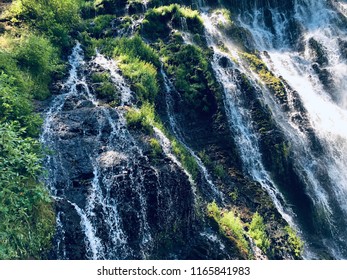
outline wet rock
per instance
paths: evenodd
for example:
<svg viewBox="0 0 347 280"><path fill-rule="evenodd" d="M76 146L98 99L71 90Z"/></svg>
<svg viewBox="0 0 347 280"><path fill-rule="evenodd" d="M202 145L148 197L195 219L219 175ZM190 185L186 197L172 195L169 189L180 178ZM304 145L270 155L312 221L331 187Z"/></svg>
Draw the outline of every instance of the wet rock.
<svg viewBox="0 0 347 280"><path fill-rule="evenodd" d="M328 60L326 51L324 48L324 46L313 38L310 38L308 42L310 48L315 62L320 66L325 66L327 65L329 61Z"/></svg>
<svg viewBox="0 0 347 280"><path fill-rule="evenodd" d="M220 58L218 62L221 67L226 68L231 66L230 60L226 57L224 56Z"/></svg>

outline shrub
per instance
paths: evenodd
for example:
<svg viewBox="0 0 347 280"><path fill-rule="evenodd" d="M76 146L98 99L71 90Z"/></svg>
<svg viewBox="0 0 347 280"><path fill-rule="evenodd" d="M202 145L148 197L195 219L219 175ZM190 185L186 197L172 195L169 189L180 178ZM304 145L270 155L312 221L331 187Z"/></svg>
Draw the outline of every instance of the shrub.
<svg viewBox="0 0 347 280"><path fill-rule="evenodd" d="M251 69L257 73L261 79L275 95L277 97L282 101L285 101L286 95L286 91L284 86L281 80L274 75L267 67L263 61L255 55L253 54L246 53L242 53L241 55L250 65Z"/></svg>
<svg viewBox="0 0 347 280"><path fill-rule="evenodd" d="M92 36L96 38L103 37L101 36L107 32L108 31L106 30L111 28L111 22L115 17L112 15L102 15L95 17L91 23L90 21L89 28L90 29L88 29Z"/></svg>
<svg viewBox="0 0 347 280"><path fill-rule="evenodd" d="M196 179L199 173L199 168L197 163L195 159L186 148L175 139L171 139L172 149L174 153L182 164L185 169L192 175L193 179Z"/></svg>
<svg viewBox="0 0 347 280"><path fill-rule="evenodd" d="M80 25L80 5L82 4L82 0L52 0L48 1L44 0L18 0L14 2L16 9L14 12L16 17L23 19L38 30L42 32L52 40L55 45L65 48L71 45L70 34L71 32L79 29Z"/></svg>
<svg viewBox="0 0 347 280"><path fill-rule="evenodd" d="M37 178L41 171L39 151L39 143L31 138L25 137L21 128L15 123L0 124L0 217L0 259L17 259L42 258L45 251L49 248L54 230L54 215L50 198L46 190L37 182Z"/></svg>
<svg viewBox="0 0 347 280"><path fill-rule="evenodd" d="M294 253L297 258L298 258L302 255L304 243L303 242L294 231L290 226L286 226L285 229L285 230L288 235L288 242L290 247Z"/></svg>
<svg viewBox="0 0 347 280"><path fill-rule="evenodd" d="M198 11L189 9L189 8L181 6L178 4L172 4L168 6L163 6L149 10L146 14L145 18L142 24L142 31L145 36L151 39L164 38L169 37L170 30L169 23L175 27L180 27L181 18L185 18L190 32L194 34L203 34L203 23Z"/></svg>
<svg viewBox="0 0 347 280"><path fill-rule="evenodd" d="M160 63L159 58L156 52L142 40L140 36L136 35L134 37L130 38L123 37L123 38L116 39L114 45L115 45L114 52L114 56L122 56L127 55L130 59L133 58L138 59L154 65L156 67L160 67Z"/></svg>
<svg viewBox="0 0 347 280"><path fill-rule="evenodd" d="M114 84L111 79L111 77L109 73L105 72L101 73L93 73L91 77L92 81L94 84L94 88L97 98L103 99L107 102L111 102L115 105L119 105L120 101L120 97Z"/></svg>
<svg viewBox="0 0 347 280"><path fill-rule="evenodd" d="M260 216L258 212L256 212L253 216L251 223L249 227L249 234L252 238L257 246L265 252L269 249L270 245L270 241L268 237L266 232L266 228L262 217Z"/></svg>
<svg viewBox="0 0 347 280"><path fill-rule="evenodd" d="M175 87L182 95L185 105L190 108L189 112L192 116L196 116L198 114L212 114L216 109L216 102L215 97L217 90L217 86L206 55L201 49L193 45L181 44L181 42L173 41L168 45L161 45L161 53L165 58L165 65L170 76L175 77L174 82Z"/></svg>
<svg viewBox="0 0 347 280"><path fill-rule="evenodd" d="M160 144L158 140L154 138L151 138L149 141L149 142L151 149L150 156L155 159L156 158L158 158L162 153L163 152Z"/></svg>
<svg viewBox="0 0 347 280"><path fill-rule="evenodd" d="M131 109L127 112L126 117L128 127L132 129L140 130L149 135L153 134L153 128L155 115L154 111L154 107L148 103L144 103L140 109L139 110L133 109Z"/></svg>
<svg viewBox="0 0 347 280"><path fill-rule="evenodd" d="M213 218L218 224L222 232L229 238L234 241L241 254L248 258L249 252L249 245L246 239L246 233L243 227L243 224L240 218L236 217L233 211L223 211L219 208L215 202L212 202L207 205L208 216Z"/></svg>
<svg viewBox="0 0 347 280"><path fill-rule="evenodd" d="M134 90L138 99L142 102L153 102L159 90L157 82L157 71L153 65L149 63L142 61L138 59L134 59L127 57L122 57L122 62L118 65L122 71L123 75L131 81Z"/></svg>

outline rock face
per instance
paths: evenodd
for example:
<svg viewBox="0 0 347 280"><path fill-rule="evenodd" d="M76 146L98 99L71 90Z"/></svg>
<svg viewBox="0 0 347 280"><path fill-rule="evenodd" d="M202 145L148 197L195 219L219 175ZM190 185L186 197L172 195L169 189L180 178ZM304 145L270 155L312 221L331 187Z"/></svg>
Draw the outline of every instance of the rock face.
<svg viewBox="0 0 347 280"><path fill-rule="evenodd" d="M86 74L81 66L82 60L82 52L78 44L70 58L71 69L70 76L64 86L65 92L53 99L47 114L42 140L52 152L46 160L46 165L49 169L47 182L56 201L57 225L55 245L49 257L57 259L128 259L217 258L234 258L238 254L229 249L223 249L223 242L213 235L206 232L204 222L196 217L196 205L191 184L183 169L163 154L153 158L147 156L150 152L145 136L139 132L127 130L124 115L124 108L111 108L105 105L98 104L84 79Z"/></svg>

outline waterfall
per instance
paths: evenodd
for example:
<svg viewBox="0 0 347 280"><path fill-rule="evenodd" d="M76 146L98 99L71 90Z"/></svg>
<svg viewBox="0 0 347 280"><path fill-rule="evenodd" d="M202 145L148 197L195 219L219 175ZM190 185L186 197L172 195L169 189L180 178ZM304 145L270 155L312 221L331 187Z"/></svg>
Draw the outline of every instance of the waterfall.
<svg viewBox="0 0 347 280"><path fill-rule="evenodd" d="M176 138L185 148L195 160L199 167L200 171L203 175L204 179L208 186L210 195L210 198L214 199L218 201L223 201L224 199L222 192L218 190L218 189L213 182L212 178L207 169L204 165L202 161L190 147L186 143L183 136L178 124L177 123L173 111L173 104L172 95L178 94L174 86L171 82L162 67L161 69L161 74L164 78L165 92L165 97L167 114L169 119L170 128Z"/></svg>
<svg viewBox="0 0 347 280"><path fill-rule="evenodd" d="M268 173L265 169L262 160L261 154L258 147L258 138L252 127L252 121L246 107L242 103L240 88L236 81L233 67L224 68L219 65L219 58L225 55L218 49L216 42L222 40L231 51L233 47L227 40L224 40L222 35L216 28L209 15L204 11L202 15L204 22L208 44L214 49L214 54L212 64L216 77L219 82L223 87L224 93L224 104L230 127L235 139L241 157L243 161L244 169L247 174L252 177L253 180L258 181L269 194L278 210L287 221L293 226L292 215L290 209L285 209L285 204L283 196L277 189L275 184Z"/></svg>
<svg viewBox="0 0 347 280"><path fill-rule="evenodd" d="M273 73L284 80L288 102L286 110L277 102L269 91L263 87L259 79L238 56L236 48L218 29L211 20L211 15L202 11L208 43L214 50L214 59L212 63L218 80L222 83L225 93L224 100L232 130L236 135L244 165L253 179L260 182L268 191L278 209L290 224L294 222L306 241L305 257L310 258L318 257L322 252L337 258L346 258L347 225L346 216L347 175L345 171L347 167L347 134L345 129L347 122L346 92L347 88L347 65L343 50L343 44L346 40L346 31L340 28L341 20L337 12L324 1L296 0L293 12L271 8L265 13L265 8L256 7L239 15L237 23L251 33L262 59ZM264 167L257 143L257 136L250 125L252 121L247 110L242 104L242 98L238 91L237 81L233 80L235 69L247 75L253 86L262 89L261 101L270 108L276 122L283 132L290 144L291 156L294 162L296 171L305 185L305 191L312 200L314 211L311 215L317 225L314 234L305 232L303 225L297 223L297 216L303 215L298 208L294 214L286 204L286 199L282 196ZM231 56L238 61L224 68L217 64L220 56ZM288 34L293 28L293 20L300 28L301 36L296 39ZM228 48L232 54L221 52L215 44L220 39ZM340 8L344 6L340 1ZM298 102L302 104L298 107Z"/></svg>

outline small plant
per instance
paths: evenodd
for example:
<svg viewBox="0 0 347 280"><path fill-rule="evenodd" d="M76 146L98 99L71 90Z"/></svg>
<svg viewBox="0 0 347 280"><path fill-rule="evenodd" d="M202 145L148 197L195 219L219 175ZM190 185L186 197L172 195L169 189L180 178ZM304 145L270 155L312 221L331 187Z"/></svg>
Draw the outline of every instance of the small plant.
<svg viewBox="0 0 347 280"><path fill-rule="evenodd" d="M153 126L155 117L154 108L153 106L148 103L144 103L140 109L139 110L135 109L129 109L126 115L127 124L129 128L134 129L140 130L149 135L153 135Z"/></svg>
<svg viewBox="0 0 347 280"><path fill-rule="evenodd" d="M288 235L288 239L289 245L292 250L297 258L298 258L302 255L304 243L290 226L286 226L285 229L285 230Z"/></svg>
<svg viewBox="0 0 347 280"><path fill-rule="evenodd" d="M162 153L163 152L160 144L158 140L154 138L152 138L149 140L149 144L151 148L151 152L150 154L152 158L158 158Z"/></svg>
<svg viewBox="0 0 347 280"><path fill-rule="evenodd" d="M282 101L286 101L286 91L284 86L281 80L272 73L267 67L263 61L254 54L246 53L241 53L241 55L249 64L252 70L256 72L259 76L260 78L266 85L275 95L277 97Z"/></svg>
<svg viewBox="0 0 347 280"><path fill-rule="evenodd" d="M249 227L249 234L252 238L257 246L265 252L269 249L270 245L270 241L266 232L266 229L263 218L260 216L258 212L256 212L253 216L251 223Z"/></svg>
<svg viewBox="0 0 347 280"><path fill-rule="evenodd" d="M238 194L239 196L238 191L236 188L235 191L229 193L229 196L233 202L236 202L238 198Z"/></svg>
<svg viewBox="0 0 347 280"><path fill-rule="evenodd" d="M207 207L208 216L214 219L218 224L222 232L229 238L234 241L240 252L242 254L247 258L249 254L249 246L243 224L239 217L236 217L233 210L229 211L222 211L217 205L215 201L208 204Z"/></svg>
<svg viewBox="0 0 347 280"><path fill-rule="evenodd" d="M221 178L225 178L227 176L227 172L222 164L216 163L214 167L214 172L217 177L223 179Z"/></svg>

